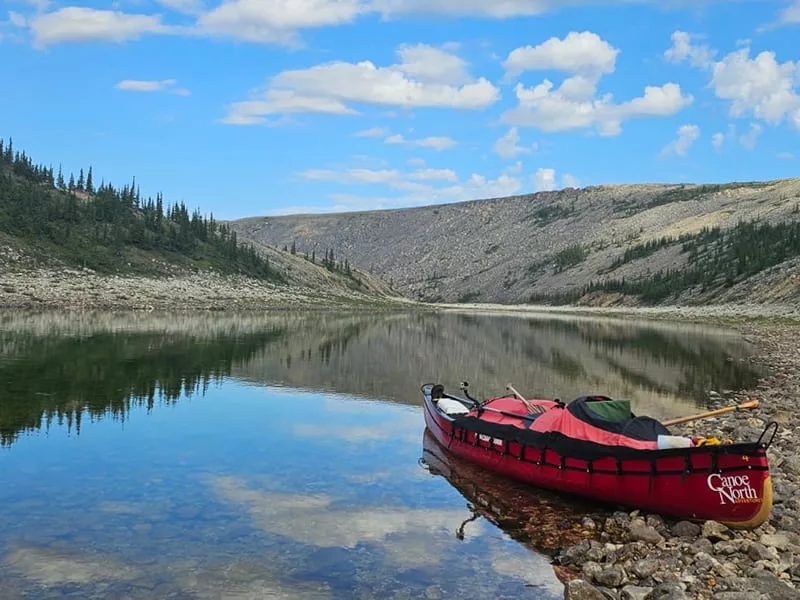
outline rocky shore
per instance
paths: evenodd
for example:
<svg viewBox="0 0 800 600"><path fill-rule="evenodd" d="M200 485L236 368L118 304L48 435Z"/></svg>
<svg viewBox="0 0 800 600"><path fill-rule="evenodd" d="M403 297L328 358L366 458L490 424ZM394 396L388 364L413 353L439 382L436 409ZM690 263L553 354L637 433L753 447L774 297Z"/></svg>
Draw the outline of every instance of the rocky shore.
<svg viewBox="0 0 800 600"><path fill-rule="evenodd" d="M389 296L343 289L314 289L296 285L278 285L241 276L222 275L214 273L178 273L169 277L151 277L127 275L101 275L87 269L38 269L32 270L0 272L0 308L44 310L48 309L152 311L157 310L177 311L198 310L229 311L297 309L355 308L401 302Z"/></svg>
<svg viewBox="0 0 800 600"><path fill-rule="evenodd" d="M586 518L583 524L585 539L561 551L555 559L557 570L565 582L565 595L568 600L675 600L690 599L743 600L777 600L800 599L800 456L797 446L800 435L800 418L796 403L800 393L800 356L798 340L800 326L783 324L744 324L737 327L756 348L752 361L769 371L755 389L732 392L709 392L713 409L755 398L761 402L757 409L732 413L671 427L672 432L679 435L741 439L756 439L771 420L779 423L778 433L768 451L774 490L774 504L770 520L753 531L736 531L714 521L700 523L672 520L636 511L616 511L602 521Z"/></svg>

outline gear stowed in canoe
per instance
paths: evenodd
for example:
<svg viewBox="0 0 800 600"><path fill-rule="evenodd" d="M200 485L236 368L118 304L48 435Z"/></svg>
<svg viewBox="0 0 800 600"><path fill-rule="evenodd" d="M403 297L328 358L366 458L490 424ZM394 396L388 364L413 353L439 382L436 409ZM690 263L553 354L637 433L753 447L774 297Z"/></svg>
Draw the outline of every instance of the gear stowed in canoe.
<svg viewBox="0 0 800 600"><path fill-rule="evenodd" d="M580 495L597 500L689 520L716 520L734 528L755 528L767 520L772 508L772 486L766 452L777 430L777 423L770 422L757 440L732 443L673 435L665 424L651 417L633 415L629 402L601 396L582 396L568 403L545 399L527 400L509 385L514 394L480 402L469 396L462 384L466 399L447 394L441 384L424 384L422 388L426 426L440 444L454 454L500 474L537 486Z"/></svg>

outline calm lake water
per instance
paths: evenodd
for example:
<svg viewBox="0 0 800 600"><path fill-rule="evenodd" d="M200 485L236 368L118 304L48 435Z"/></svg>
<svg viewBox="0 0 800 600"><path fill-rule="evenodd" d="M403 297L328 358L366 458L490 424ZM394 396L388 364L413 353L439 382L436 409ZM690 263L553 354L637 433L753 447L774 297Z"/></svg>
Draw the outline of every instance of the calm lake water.
<svg viewBox="0 0 800 600"><path fill-rule="evenodd" d="M631 399L635 412L667 418L698 411L708 391L751 386L758 377L741 363L749 348L733 334L700 327L585 319L447 314L377 315L305 314L253 315L0 314L0 598L102 598L257 599L270 598L563 598L548 556L563 536L599 507L504 481L449 457L425 433L419 386L434 380L453 390L465 379L479 398L501 393L510 381L526 396L572 398L590 392Z"/></svg>

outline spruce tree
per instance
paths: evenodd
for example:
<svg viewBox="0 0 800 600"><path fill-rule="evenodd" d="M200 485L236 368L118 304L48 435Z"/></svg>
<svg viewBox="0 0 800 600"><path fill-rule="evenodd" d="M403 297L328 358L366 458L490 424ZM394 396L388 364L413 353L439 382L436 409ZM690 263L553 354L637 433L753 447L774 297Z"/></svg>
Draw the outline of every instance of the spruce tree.
<svg viewBox="0 0 800 600"><path fill-rule="evenodd" d="M85 178L83 168L80 169L78 180L77 183L77 189L81 191L83 191L85 186Z"/></svg>
<svg viewBox="0 0 800 600"><path fill-rule="evenodd" d="M91 194L95 193L94 192L93 182L92 167L90 166L88 170L88 172L86 180L86 191Z"/></svg>

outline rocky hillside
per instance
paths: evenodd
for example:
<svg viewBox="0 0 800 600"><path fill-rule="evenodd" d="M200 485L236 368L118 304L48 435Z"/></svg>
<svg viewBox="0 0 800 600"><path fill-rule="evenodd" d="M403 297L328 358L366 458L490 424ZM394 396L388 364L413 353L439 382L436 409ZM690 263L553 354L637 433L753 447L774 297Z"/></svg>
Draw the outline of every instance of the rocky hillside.
<svg viewBox="0 0 800 600"><path fill-rule="evenodd" d="M299 252L328 249L347 257L353 265L377 275L406 296L424 301L525 303L646 304L745 302L791 303L800 299L800 179L718 185L628 185L602 186L418 208L324 215L302 215L246 218L228 223L242 237L278 247L295 243Z"/></svg>
<svg viewBox="0 0 800 600"><path fill-rule="evenodd" d="M306 256L289 247L283 250L241 239L225 224L196 210L191 213L184 203L168 205L159 193L155 198L141 196L135 180L118 188L103 181L98 186L91 167L76 176L36 163L10 141L0 140L0 306L47 307L57 306L225 308L235 306L293 306L366 302L396 297L383 280L352 267L346 255Z"/></svg>

